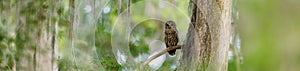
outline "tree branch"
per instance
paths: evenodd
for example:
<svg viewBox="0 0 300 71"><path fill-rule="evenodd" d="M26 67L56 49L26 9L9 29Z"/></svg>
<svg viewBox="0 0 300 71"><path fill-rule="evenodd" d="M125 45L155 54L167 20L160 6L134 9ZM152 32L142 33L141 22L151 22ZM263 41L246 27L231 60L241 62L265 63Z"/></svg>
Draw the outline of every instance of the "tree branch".
<svg viewBox="0 0 300 71"><path fill-rule="evenodd" d="M179 49L181 49L181 45L176 45L178 46L172 46L167 48L155 55L151 57L143 63L143 65L147 65L149 63L153 60L162 55L169 51Z"/></svg>

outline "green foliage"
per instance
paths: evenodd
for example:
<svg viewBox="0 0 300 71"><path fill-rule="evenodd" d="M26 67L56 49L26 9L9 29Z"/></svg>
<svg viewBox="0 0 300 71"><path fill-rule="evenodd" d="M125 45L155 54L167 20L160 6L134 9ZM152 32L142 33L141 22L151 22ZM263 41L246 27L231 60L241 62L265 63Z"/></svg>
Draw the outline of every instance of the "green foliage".
<svg viewBox="0 0 300 71"><path fill-rule="evenodd" d="M109 71L120 71L122 67L121 68L121 64L120 66L116 61L116 59L112 56L105 56L101 58L100 61L104 68Z"/></svg>
<svg viewBox="0 0 300 71"><path fill-rule="evenodd" d="M158 32L159 29L158 28L157 24L153 23L155 22L149 21L145 21L135 27L131 33L129 47L130 47L130 51L133 57L137 57L140 54L144 53L148 53L149 51L149 45L145 43L147 42L144 41L151 39L149 40L153 40L155 34L152 33Z"/></svg>
<svg viewBox="0 0 300 71"><path fill-rule="evenodd" d="M162 66L163 67L161 67L156 71L173 71L169 68L171 68L171 64L172 65L170 61L165 61Z"/></svg>
<svg viewBox="0 0 300 71"><path fill-rule="evenodd" d="M148 53L149 49L148 45L146 44L145 44L144 40L141 39L134 42L131 42L129 43L130 51L133 57L136 57L140 54L144 53Z"/></svg>
<svg viewBox="0 0 300 71"><path fill-rule="evenodd" d="M7 31L3 28L5 27L0 26L0 41L2 41L8 37L6 37L7 35Z"/></svg>
<svg viewBox="0 0 300 71"><path fill-rule="evenodd" d="M237 63L234 61L235 59L231 60L229 60L228 63L228 71L237 71Z"/></svg>

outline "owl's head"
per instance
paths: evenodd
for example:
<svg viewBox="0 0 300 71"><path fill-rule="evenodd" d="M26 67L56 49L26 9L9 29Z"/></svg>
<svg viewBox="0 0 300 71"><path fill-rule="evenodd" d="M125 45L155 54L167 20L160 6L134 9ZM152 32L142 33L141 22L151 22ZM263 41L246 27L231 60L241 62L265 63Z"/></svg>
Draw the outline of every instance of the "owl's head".
<svg viewBox="0 0 300 71"><path fill-rule="evenodd" d="M175 29L176 27L176 26L175 22L170 20L171 21L167 21L165 24L165 28L168 29Z"/></svg>

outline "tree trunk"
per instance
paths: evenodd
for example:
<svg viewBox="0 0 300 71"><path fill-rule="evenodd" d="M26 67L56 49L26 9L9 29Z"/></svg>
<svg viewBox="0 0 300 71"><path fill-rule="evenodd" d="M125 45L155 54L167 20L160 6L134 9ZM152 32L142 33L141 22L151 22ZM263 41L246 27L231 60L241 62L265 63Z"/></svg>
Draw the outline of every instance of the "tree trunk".
<svg viewBox="0 0 300 71"><path fill-rule="evenodd" d="M57 69L56 59L57 57L56 53L57 47L57 41L56 43L57 35L57 31L58 27L57 20L51 19L57 15L55 10L54 9L56 5L53 4L60 4L53 1L17 1L18 9L16 20L18 21L16 29L16 46L17 44L16 53L16 69L12 69L19 71L19 70L30 71L56 71ZM46 6L48 7L42 7L41 8L42 4Z"/></svg>
<svg viewBox="0 0 300 71"><path fill-rule="evenodd" d="M187 41L183 47L182 45L182 52L183 54L180 60L180 65L178 69L180 71L196 71L194 70L201 71L226 71L227 69L228 57L227 55L229 47L230 28L231 14L231 0L191 0L190 3L190 11L192 15L191 18L191 23L190 23L187 35Z"/></svg>

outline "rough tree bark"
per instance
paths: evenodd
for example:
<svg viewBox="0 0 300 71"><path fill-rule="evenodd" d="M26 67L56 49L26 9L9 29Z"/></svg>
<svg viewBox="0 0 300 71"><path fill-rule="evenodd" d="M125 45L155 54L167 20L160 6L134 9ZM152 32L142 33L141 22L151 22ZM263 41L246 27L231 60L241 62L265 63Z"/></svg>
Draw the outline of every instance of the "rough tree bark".
<svg viewBox="0 0 300 71"><path fill-rule="evenodd" d="M186 41L183 47L182 45L182 52L183 54L180 60L180 65L178 69L180 71L196 71L194 70L201 71L227 71L228 56L227 55L229 47L230 28L231 14L231 0L190 0L190 11L192 15L191 17L191 21L187 35L187 43Z"/></svg>

